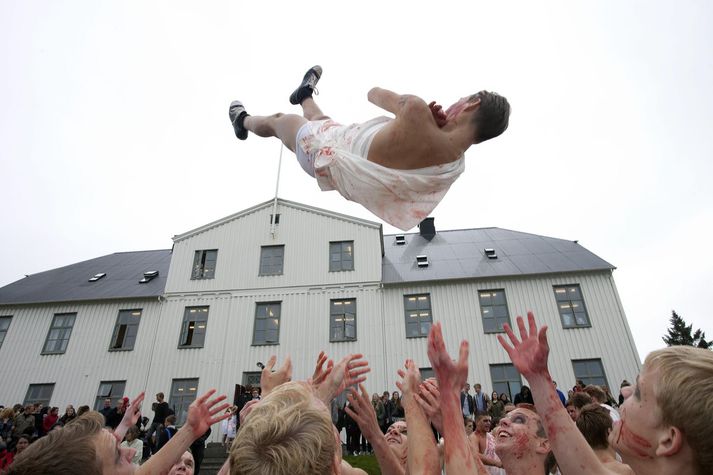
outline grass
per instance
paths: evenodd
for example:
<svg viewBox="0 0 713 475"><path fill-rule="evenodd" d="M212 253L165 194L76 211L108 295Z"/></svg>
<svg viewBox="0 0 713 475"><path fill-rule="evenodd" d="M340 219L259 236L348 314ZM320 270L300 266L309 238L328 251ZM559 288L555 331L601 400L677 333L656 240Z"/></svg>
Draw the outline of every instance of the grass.
<svg viewBox="0 0 713 475"><path fill-rule="evenodd" d="M348 462L352 467L360 468L366 471L370 475L382 475L377 461L375 455L360 455L358 456L343 456L344 460Z"/></svg>

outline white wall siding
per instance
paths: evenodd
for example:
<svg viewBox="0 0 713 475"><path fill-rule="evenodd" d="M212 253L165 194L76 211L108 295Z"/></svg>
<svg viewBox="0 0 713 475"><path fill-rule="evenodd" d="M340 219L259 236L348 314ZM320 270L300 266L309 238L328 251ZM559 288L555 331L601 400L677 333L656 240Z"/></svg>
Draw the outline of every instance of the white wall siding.
<svg viewBox="0 0 713 475"><path fill-rule="evenodd" d="M616 393L621 379L633 379L640 369L640 363L609 272L565 275L446 283L437 283L414 286L390 286L384 289L384 311L388 349L385 363L389 385L396 381L396 369L401 366L404 355L411 355L420 367L429 367L425 338L405 338L403 295L419 293L430 293L433 319L443 322L447 349L455 356L460 342L464 338L470 342L469 383L481 382L486 391L492 387L489 364L510 363L508 356L497 340L497 334L484 333L478 297L478 290L504 289L513 326L517 315L525 316L528 309L533 311L539 324L548 326L548 338L551 349L549 363L552 375L562 388L571 387L575 382L572 364L573 359L601 359L612 392ZM591 324L591 328L563 329L553 291L553 285L580 284Z"/></svg>
<svg viewBox="0 0 713 475"><path fill-rule="evenodd" d="M167 293L179 292L231 290L338 284L353 282L372 282L381 280L381 238L378 227L326 216L285 205L278 205L277 212L281 215L275 236L271 234L270 216L273 207L268 206L225 223L176 241L166 288ZM354 271L329 272L329 241L354 241ZM285 245L283 275L273 276L259 276L260 247L267 245ZM195 250L218 249L215 279L190 280Z"/></svg>
<svg viewBox="0 0 713 475"><path fill-rule="evenodd" d="M146 300L11 307L3 307L0 314L14 316L0 352L0 401L6 404L23 403L29 384L56 383L50 404L63 408L67 404L93 406L100 381L126 380L126 394L132 397L139 393L144 385L148 369L148 361L161 305L157 299ZM135 345L133 351L108 351L119 310L142 309L142 313ZM65 354L47 355L41 354L54 315L58 313L77 313Z"/></svg>

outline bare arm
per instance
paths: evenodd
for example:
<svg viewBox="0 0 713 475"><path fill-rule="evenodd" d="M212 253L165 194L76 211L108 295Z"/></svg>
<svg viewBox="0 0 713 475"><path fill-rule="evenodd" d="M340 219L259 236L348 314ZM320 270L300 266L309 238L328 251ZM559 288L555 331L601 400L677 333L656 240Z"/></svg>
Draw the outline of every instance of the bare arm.
<svg viewBox="0 0 713 475"><path fill-rule="evenodd" d="M468 344L465 340L461 342L458 361L454 362L446 350L440 323L434 323L431 328L428 338L428 357L436 373L441 397L441 409L443 429L445 465L447 474L471 474L488 475L486 470L479 458L475 457L469 447L464 428L462 410L459 403L459 392L466 382L468 373L468 365L467 361L469 350Z"/></svg>
<svg viewBox="0 0 713 475"><path fill-rule="evenodd" d="M400 369L398 373L403 381L395 383L403 395L402 399L408 430L407 466L409 475L440 475L440 460L434 437L425 414L414 396L419 389L420 383L420 375L413 360L409 359L406 362L406 371Z"/></svg>
<svg viewBox="0 0 713 475"><path fill-rule="evenodd" d="M350 389L351 394L348 396L351 406L347 406L345 410L357 423L362 433L371 444L383 475L405 475L405 470L403 466L389 447L385 438L378 425L375 412L369 399L369 395L364 386L359 384L360 394L353 389Z"/></svg>
<svg viewBox="0 0 713 475"><path fill-rule="evenodd" d="M124 438L126 433L131 426L136 424L141 415L141 405L144 399L145 393L141 392L129 405L125 410L122 420L115 430L114 432L122 441Z"/></svg>
<svg viewBox="0 0 713 475"><path fill-rule="evenodd" d="M146 474L156 474L167 473L171 466L176 462L195 440L207 431L210 426L230 416L230 414L224 414L216 416L228 407L229 403L218 404L227 397L224 395L208 400L217 390L212 389L194 401L189 408L186 424L153 456L137 469L136 473L141 475Z"/></svg>
<svg viewBox="0 0 713 475"><path fill-rule="evenodd" d="M547 367L549 348L546 335L547 326L543 326L538 332L533 313L528 311L529 333L521 316L517 316L517 324L520 332L521 340L517 338L508 324L503 325L512 345L508 344L503 336L497 335L500 343L507 352L517 370L527 378L539 413L544 415L542 418L549 441L562 473L576 473L584 475L607 475L615 473L604 467L570 417L558 397Z"/></svg>
<svg viewBox="0 0 713 475"><path fill-rule="evenodd" d="M392 91L374 86L368 93L368 100L372 103L381 108L396 115L399 115L407 105L419 104L420 102L426 109L427 107L424 101L417 96L413 95L400 95Z"/></svg>

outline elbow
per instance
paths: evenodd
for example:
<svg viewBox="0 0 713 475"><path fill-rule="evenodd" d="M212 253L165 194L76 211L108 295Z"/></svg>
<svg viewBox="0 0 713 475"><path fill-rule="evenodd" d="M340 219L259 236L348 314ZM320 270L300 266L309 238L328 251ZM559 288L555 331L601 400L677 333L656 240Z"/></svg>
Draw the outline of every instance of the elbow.
<svg viewBox="0 0 713 475"><path fill-rule="evenodd" d="M372 87L374 88L370 89L367 95L367 98L369 102L375 103L375 101L377 97L380 90L380 88L378 87Z"/></svg>

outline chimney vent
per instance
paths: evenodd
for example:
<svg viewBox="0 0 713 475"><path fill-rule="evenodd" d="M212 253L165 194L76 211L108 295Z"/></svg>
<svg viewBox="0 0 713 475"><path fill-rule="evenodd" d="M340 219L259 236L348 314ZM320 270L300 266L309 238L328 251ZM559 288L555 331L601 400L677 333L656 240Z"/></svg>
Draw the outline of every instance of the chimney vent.
<svg viewBox="0 0 713 475"><path fill-rule="evenodd" d="M420 235L429 241L436 235L436 231L433 217L427 217L420 222L418 226L419 228Z"/></svg>
<svg viewBox="0 0 713 475"><path fill-rule="evenodd" d="M497 255L494 248L485 248L484 251L485 255L490 259L497 259Z"/></svg>

